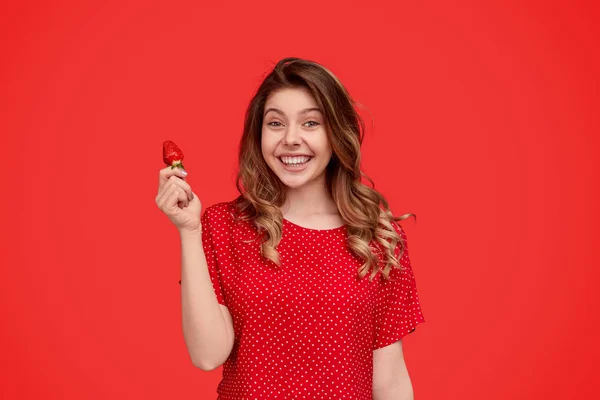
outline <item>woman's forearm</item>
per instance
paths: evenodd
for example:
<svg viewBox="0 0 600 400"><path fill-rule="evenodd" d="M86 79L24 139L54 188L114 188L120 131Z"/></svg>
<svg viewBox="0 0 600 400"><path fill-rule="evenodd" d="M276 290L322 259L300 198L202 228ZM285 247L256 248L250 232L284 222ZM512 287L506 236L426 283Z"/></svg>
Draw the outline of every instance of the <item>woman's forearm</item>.
<svg viewBox="0 0 600 400"><path fill-rule="evenodd" d="M181 288L182 322L184 339L193 364L197 367L204 370L212 370L224 363L231 351L226 323L213 289L202 244L201 231L195 232L180 232L181 244Z"/></svg>
<svg viewBox="0 0 600 400"><path fill-rule="evenodd" d="M412 387L396 387L385 390L374 391L372 398L374 400L414 400L414 395Z"/></svg>
<svg viewBox="0 0 600 400"><path fill-rule="evenodd" d="M402 370L404 371L391 373L394 379L384 386L377 387L373 386L373 391L372 400L414 400L414 394L411 380L406 369Z"/></svg>

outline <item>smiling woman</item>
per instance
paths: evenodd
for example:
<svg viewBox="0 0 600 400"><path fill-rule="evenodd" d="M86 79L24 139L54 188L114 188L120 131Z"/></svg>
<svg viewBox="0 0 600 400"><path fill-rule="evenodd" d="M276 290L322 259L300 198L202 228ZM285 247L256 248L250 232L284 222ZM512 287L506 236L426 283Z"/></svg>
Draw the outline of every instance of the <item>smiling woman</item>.
<svg viewBox="0 0 600 400"><path fill-rule="evenodd" d="M223 365L223 378L218 386L219 399L280 398L342 398L346 399L411 398L412 388L402 353L401 339L424 321L408 254L406 233L397 222L409 216L394 217L384 197L374 189L361 183L360 147L364 133L363 124L347 91L332 73L318 63L289 57L280 61L262 83L249 105L239 149L238 198L208 207L201 218L196 195L183 210L176 207L177 196L161 196L161 206L180 226L199 226L190 232L180 228L182 241L182 296L186 344L195 364L203 370L211 370ZM172 176L174 194L180 187L182 196L192 190L182 180ZM196 241L200 230L202 246Z"/></svg>
<svg viewBox="0 0 600 400"><path fill-rule="evenodd" d="M275 91L268 98L265 105L264 121L262 129L261 143L262 155L267 164L283 184L289 188L307 187L314 185L325 188L325 170L331 159L332 154L322 112L307 89L299 87L297 88L286 88Z"/></svg>

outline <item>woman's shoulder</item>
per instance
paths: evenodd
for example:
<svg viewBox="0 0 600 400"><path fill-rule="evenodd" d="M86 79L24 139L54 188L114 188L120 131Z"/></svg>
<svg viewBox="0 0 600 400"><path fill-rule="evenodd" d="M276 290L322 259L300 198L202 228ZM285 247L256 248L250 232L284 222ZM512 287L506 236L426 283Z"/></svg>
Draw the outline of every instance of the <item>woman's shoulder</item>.
<svg viewBox="0 0 600 400"><path fill-rule="evenodd" d="M213 226L233 226L238 219L242 214L239 210L238 205L240 201L240 197L233 199L234 200L218 202L206 208L203 214L202 219L203 224L207 223Z"/></svg>

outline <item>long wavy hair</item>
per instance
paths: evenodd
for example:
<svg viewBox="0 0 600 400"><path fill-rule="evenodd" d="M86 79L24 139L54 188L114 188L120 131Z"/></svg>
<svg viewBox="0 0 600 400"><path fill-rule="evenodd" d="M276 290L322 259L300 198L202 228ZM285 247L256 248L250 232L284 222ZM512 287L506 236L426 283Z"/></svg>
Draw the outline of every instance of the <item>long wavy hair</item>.
<svg viewBox="0 0 600 400"><path fill-rule="evenodd" d="M265 162L261 150L261 141L264 107L270 94L284 88L306 88L311 93L325 117L325 126L332 152L332 157L326 169L326 179L327 187L347 228L347 244L350 250L364 262L357 271L358 278L362 278L371 270L370 280L380 271L385 279L389 279L390 268L402 268L399 261L405 248L404 242L391 224L415 215L405 214L396 218L392 213L384 196L374 189L373 181L360 170L361 155L360 148L363 141L365 129L363 120L355 109L355 103L345 88L332 72L315 62L298 58L284 58L277 63L258 88L246 111L243 134L239 149L239 167L236 183L240 196L236 204L241 220L252 220L261 238L261 253L264 258L272 260L276 265L280 265L279 253L275 250L282 237L283 216L280 208L285 200L285 186ZM394 250L400 242L400 254L395 257ZM368 180L373 188L362 183L361 178Z"/></svg>

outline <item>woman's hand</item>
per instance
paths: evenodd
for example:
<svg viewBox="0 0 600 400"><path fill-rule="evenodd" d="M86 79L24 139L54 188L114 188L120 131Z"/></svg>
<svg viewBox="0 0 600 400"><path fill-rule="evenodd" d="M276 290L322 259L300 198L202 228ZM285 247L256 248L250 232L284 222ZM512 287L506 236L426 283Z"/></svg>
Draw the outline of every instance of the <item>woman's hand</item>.
<svg viewBox="0 0 600 400"><path fill-rule="evenodd" d="M188 231L192 232L201 230L200 218L201 212L201 202L193 192L190 186L185 180L187 174L179 168L166 167L159 171L159 181L158 192L155 201L160 210L165 213L172 223L176 226L180 233Z"/></svg>

